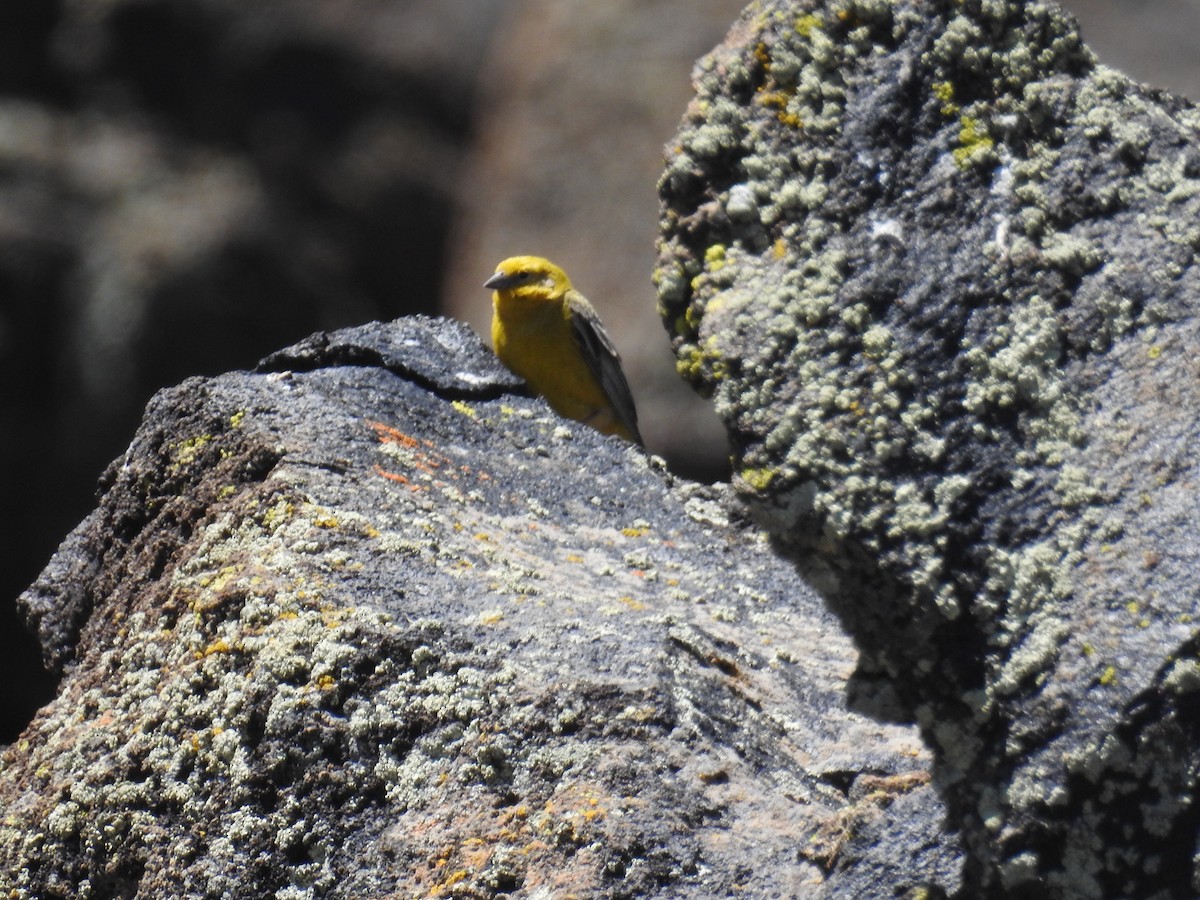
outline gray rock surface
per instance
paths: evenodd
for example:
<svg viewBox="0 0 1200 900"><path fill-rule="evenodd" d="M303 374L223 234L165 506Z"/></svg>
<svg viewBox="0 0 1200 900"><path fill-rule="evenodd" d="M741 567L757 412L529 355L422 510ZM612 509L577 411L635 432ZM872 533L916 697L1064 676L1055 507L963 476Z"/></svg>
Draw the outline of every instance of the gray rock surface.
<svg viewBox="0 0 1200 900"><path fill-rule="evenodd" d="M526 398L465 326L443 320L411 319L317 336L267 359L258 370L189 381L156 396L128 452L109 469L98 509L74 532L21 603L62 674L58 695L0 760L0 893L13 897L541 897L888 896L924 880L954 887L962 861L914 727L877 722L846 708L846 683L857 653L832 614L761 533L734 515L726 491L678 481L634 447L554 416L541 402Z"/></svg>
<svg viewBox="0 0 1200 900"><path fill-rule="evenodd" d="M1196 303L1200 286L1200 114L1187 102L1144 87L1097 63L1066 14L1045 2L768 2L751 4L725 43L698 67L697 92L661 184L664 229L658 272L660 298L682 366L714 401L737 445L735 482L773 534L816 579L864 652L853 687L857 708L917 721L936 755L935 777L968 852L962 896L1183 897L1197 892L1199 739L1196 586L1199 550L1196 495L1200 392Z"/></svg>

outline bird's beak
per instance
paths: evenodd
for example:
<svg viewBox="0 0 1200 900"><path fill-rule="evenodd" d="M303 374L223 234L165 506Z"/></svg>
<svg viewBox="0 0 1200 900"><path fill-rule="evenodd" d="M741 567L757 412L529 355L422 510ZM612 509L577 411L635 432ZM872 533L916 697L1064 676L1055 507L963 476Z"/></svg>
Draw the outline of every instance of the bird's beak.
<svg viewBox="0 0 1200 900"><path fill-rule="evenodd" d="M484 288L495 290L500 290L511 286L515 283L512 276L500 271L496 271L483 285Z"/></svg>

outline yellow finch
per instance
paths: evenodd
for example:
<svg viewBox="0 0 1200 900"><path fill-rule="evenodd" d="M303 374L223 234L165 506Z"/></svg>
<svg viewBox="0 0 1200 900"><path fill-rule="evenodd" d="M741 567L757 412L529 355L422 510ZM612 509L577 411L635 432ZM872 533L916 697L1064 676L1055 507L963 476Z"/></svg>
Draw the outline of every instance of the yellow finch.
<svg viewBox="0 0 1200 900"><path fill-rule="evenodd" d="M634 402L616 350L591 304L573 286L564 271L547 260L533 255L504 259L483 286L493 290L492 340L497 357L510 369L523 379L561 415L587 424L606 434L617 435L641 445Z"/></svg>

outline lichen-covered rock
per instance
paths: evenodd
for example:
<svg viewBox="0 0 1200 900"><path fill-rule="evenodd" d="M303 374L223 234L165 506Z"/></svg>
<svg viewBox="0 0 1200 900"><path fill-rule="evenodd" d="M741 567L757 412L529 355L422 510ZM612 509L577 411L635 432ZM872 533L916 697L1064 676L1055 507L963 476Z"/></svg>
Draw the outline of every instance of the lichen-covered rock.
<svg viewBox="0 0 1200 900"><path fill-rule="evenodd" d="M6 897L694 897L862 896L928 882L956 886L962 861L915 728L878 722L846 709L845 685L857 652L818 597L755 529L736 518L721 491L675 481L635 447L561 420L526 396L464 325L412 318L317 336L267 359L256 372L192 380L156 396L128 453L109 470L98 509L70 536L23 603L62 679L58 694L0 760L0 894Z"/></svg>
<svg viewBox="0 0 1200 900"><path fill-rule="evenodd" d="M857 687L860 703L918 720L937 754L939 780L971 855L964 895L1185 896L1200 888L1192 869L1200 830L1195 808L1200 742L1192 675L1196 670L1195 588L1200 552L1195 492L1200 404L1195 306L1200 286L1200 114L1187 103L1138 85L1094 61L1071 19L1052 3L999 0L768 0L751 4L727 40L696 69L697 97L672 147L661 186L664 224L656 282L681 371L712 397L737 446L736 484L823 587L864 650Z"/></svg>

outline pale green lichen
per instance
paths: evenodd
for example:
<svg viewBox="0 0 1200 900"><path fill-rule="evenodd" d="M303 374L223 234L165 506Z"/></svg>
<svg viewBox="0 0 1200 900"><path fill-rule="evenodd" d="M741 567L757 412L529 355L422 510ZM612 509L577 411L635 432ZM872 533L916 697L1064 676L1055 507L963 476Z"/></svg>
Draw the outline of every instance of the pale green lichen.
<svg viewBox="0 0 1200 900"><path fill-rule="evenodd" d="M1055 484L1055 490L1059 496L1062 508L1071 509L1097 503L1103 500L1104 493L1094 472L1079 465L1063 465L1059 470L1059 476Z"/></svg>
<svg viewBox="0 0 1200 900"><path fill-rule="evenodd" d="M1164 687L1171 692L1178 694L1190 694L1200 689L1200 662L1191 658L1174 661L1163 682Z"/></svg>
<svg viewBox="0 0 1200 900"><path fill-rule="evenodd" d="M1006 409L1018 403L1044 405L1062 401L1058 363L1061 352L1061 336L1051 305L1041 297L1033 297L1029 301L1013 308L1009 323L994 329L985 345L965 348L964 358L973 376L966 386L964 405L968 411L982 416L989 408Z"/></svg>
<svg viewBox="0 0 1200 900"><path fill-rule="evenodd" d="M357 608L332 610L321 603L321 587L293 565L298 544L306 543L311 517L325 514L289 500L302 514L270 530L254 519L224 516L204 527L198 551L173 572L168 590L194 612L182 616L163 610L154 623L141 611L130 616L127 633L142 636L106 651L113 661L103 664L121 680L103 696L99 710L90 704L66 712L63 727L107 730L139 757L141 773L135 781L114 779L103 763L83 770L70 752L47 760L52 770L76 768L66 795L49 811L40 840L51 844L63 842L109 859L134 858L160 841L161 821L153 811L163 805L196 806L218 789L250 799L263 791L261 768L251 760L276 734L296 735L295 721L320 717L317 694L347 677L361 652L396 630L387 615ZM215 873L227 868L229 877L218 875L206 885L210 890L237 891L243 842L252 836L270 833L284 853L278 861L281 891L333 888L332 864L341 839L329 825L297 817L288 803L265 809L248 802L206 822L205 845ZM255 704L247 699L266 690L274 697L266 720L254 722ZM405 724L413 707L411 692L397 699L390 715ZM244 565L249 547L254 547L254 566Z"/></svg>
<svg viewBox="0 0 1200 900"><path fill-rule="evenodd" d="M1103 262L1103 252L1101 248L1084 239L1064 233L1050 233L1043 238L1043 259L1050 265L1074 276L1078 276L1095 269Z"/></svg>
<svg viewBox="0 0 1200 900"><path fill-rule="evenodd" d="M893 345L894 337L892 332L887 327L876 323L866 330L862 338L862 345L864 354L871 359L878 361L884 360Z"/></svg>
<svg viewBox="0 0 1200 900"><path fill-rule="evenodd" d="M854 472L910 452L935 462L943 457L946 442L928 426L937 414L902 396L910 377L891 327L863 304L838 309L838 292L845 276L845 254L826 245L837 229L821 215L827 189L824 172L833 160L829 146L811 138L824 130L837 131L846 94L841 73L846 61L870 55L871 30L838 31L811 22L799 31L772 10L760 20L764 36L753 54L767 89L789 92L788 110L798 110L807 135L801 143L757 140L743 108L720 90L705 94L698 109L705 122L689 132L663 180L668 182L693 169L687 158L699 160L742 146L739 165L746 177L729 191L726 202L735 238L705 260L705 272L692 275L690 309L705 309L705 317L690 322L677 351L688 376L715 386L720 354L739 355L735 334L728 329L752 299L756 308L778 310L781 335L792 335L786 366L806 388L781 414L769 378L758 387L722 376L716 396L718 412L731 420L763 405L776 407L762 448L782 448L787 464L762 466L752 454L742 467L744 473L772 472L769 490L787 493L792 479L821 486L812 497L812 511L834 536L877 532L890 541L901 541L906 578L945 600L945 567L933 538L945 524L954 492L917 484L887 485L872 479L853 480ZM976 378L968 383L965 405L979 415L1023 403L1052 408L1060 399L1057 368L1062 336L1048 302L1036 297L1016 309L1009 328L997 329L990 345L977 349ZM1021 83L1016 71L1048 64L1026 58L1006 69L974 54L983 33L969 14L954 15L935 44L933 58L947 72L986 73L999 79L997 93ZM956 97L955 76L935 80L933 94L944 115L956 117L964 156L973 159L994 144L979 101L964 111ZM1047 409L1047 426L1038 437L1048 460L1071 442L1072 410ZM881 370L866 388L843 379L844 353L854 348ZM744 58L724 57L720 71L728 88L754 82L755 74ZM1051 257L1066 266L1091 263L1083 248L1050 239ZM878 23L897 14L889 3L844 13ZM679 297L668 267L658 277L664 309ZM802 260L800 270L781 273L763 268L780 257L779 242L786 244L782 257ZM1080 52L1075 36L1067 30L1048 59ZM691 329L716 338L702 354L691 345ZM984 19L1009 16L1012 8L1004 3L979 12ZM788 222L783 236L770 241L764 230ZM795 228L788 216L810 211L801 228ZM809 341L801 328L821 329L819 341ZM1016 181L1030 187L1038 180L1026 171ZM763 481L756 476L740 480L752 490ZM1050 172L1055 160L1048 156L1041 171ZM718 70L701 66L701 79ZM957 614L956 604L946 603L947 614ZM1024 48L1013 46L1014 61Z"/></svg>

